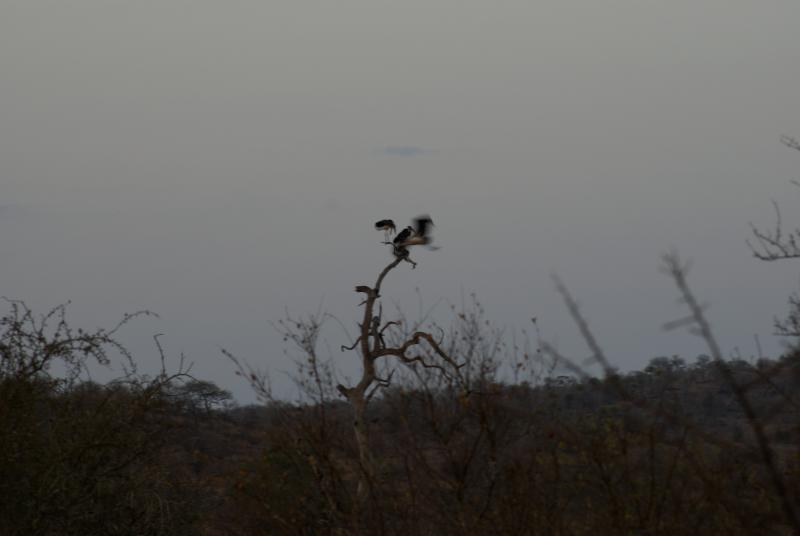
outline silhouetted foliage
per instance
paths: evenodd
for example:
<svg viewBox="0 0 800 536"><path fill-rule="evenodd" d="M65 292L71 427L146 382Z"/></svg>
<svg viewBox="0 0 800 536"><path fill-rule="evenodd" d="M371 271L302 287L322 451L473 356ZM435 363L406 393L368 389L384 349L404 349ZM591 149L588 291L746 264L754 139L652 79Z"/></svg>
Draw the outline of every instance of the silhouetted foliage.
<svg viewBox="0 0 800 536"><path fill-rule="evenodd" d="M2 534L153 534L184 533L195 515L186 507L183 489L158 462L162 450L169 442L165 432L171 428L165 391L183 374L162 374L152 378L135 374L131 355L113 338L119 328L133 317L128 315L114 329L89 332L72 328L66 321L66 307L59 307L38 318L21 302L10 302L10 312L0 319L0 512ZM104 386L86 380L85 372L91 361L107 366L116 357L121 358L130 372Z"/></svg>
<svg viewBox="0 0 800 536"><path fill-rule="evenodd" d="M420 366L398 368L391 384L375 395L366 414L376 468L367 507L358 504L359 452L352 430L352 410L346 401L328 397L296 403L276 400L262 406L232 407L225 392L212 383L172 374L149 378L132 373L105 385L94 383L50 357L34 367L23 355L60 355L86 366L83 354L51 351L57 338L18 303L3 337L4 358L11 355L21 366L5 368L0 387L0 524L3 534L561 534L571 533L755 534L790 531L781 503L763 463L748 419L729 381L745 389L754 415L762 422L790 501L800 492L797 458L797 388L800 381L800 356L791 352L776 360L727 362L730 378L706 355L689 362L676 357L655 357L644 370L604 377L561 373L545 363L534 345L506 346L501 331L493 328L476 300L455 312L444 348L464 360L461 379ZM81 349L91 340L112 360L120 356L95 333L81 335ZM304 368L309 388L335 393L335 385L318 385L312 368ZM319 376L319 382L334 382L334 376Z"/></svg>

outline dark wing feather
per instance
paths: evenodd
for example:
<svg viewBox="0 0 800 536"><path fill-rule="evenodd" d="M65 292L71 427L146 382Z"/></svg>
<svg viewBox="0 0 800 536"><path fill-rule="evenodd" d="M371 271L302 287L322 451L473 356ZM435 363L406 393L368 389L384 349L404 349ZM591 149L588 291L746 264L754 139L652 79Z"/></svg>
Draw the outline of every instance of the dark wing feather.
<svg viewBox="0 0 800 536"><path fill-rule="evenodd" d="M421 215L413 220L414 225L414 229L417 236L422 237L426 236L428 231L429 227L433 225L431 218L427 215Z"/></svg>

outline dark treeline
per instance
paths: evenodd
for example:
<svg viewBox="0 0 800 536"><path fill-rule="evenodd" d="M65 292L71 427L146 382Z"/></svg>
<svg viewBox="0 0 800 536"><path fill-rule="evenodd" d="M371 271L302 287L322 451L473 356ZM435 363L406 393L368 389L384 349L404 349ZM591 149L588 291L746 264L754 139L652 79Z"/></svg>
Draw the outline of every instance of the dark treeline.
<svg viewBox="0 0 800 536"><path fill-rule="evenodd" d="M0 322L0 532L5 535L74 534L752 534L793 532L784 507L800 497L797 388L800 381L800 357L791 351L778 360L727 361L728 376L706 355L688 363L678 357L655 357L644 370L600 378L561 374L547 366L519 381L504 381L496 348L503 344L481 319L479 307L457 315L461 344L450 351L471 353L469 390L438 370L410 365L374 396L369 407L370 441L377 468L364 501L357 488L362 468L352 429L353 412L324 372L325 363L300 369L297 380L307 394L300 402L270 401L262 405L236 407L229 393L180 369L150 377L136 373L133 361L114 341L115 330L86 332L69 327L62 307L41 319L17 303L11 303L11 310ZM782 488L775 487L756 440L750 418L736 397L735 388L744 388L780 473ZM90 362L107 363L116 356L129 361L122 378L102 386L85 378ZM522 363L535 357L523 354Z"/></svg>

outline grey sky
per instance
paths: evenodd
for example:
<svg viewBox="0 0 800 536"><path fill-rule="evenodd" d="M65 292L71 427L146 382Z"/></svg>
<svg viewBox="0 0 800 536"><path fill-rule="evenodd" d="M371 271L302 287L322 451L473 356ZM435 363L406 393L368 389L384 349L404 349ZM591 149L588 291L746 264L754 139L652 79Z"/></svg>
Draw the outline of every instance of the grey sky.
<svg viewBox="0 0 800 536"><path fill-rule="evenodd" d="M432 214L441 251L415 253L420 268L392 274L385 295L414 310L418 285L430 303L475 291L499 324L522 326L535 314L545 335L571 354L586 354L552 287L548 274L557 271L578 297L609 354L622 368L639 367L654 355L680 353L691 358L704 348L688 335L662 333L660 324L682 314L668 280L658 273L659 255L673 246L695 262L690 281L707 302L724 349L753 355L756 332L770 354L780 346L770 335L772 314L782 314L786 295L796 287L800 264L762 264L750 258L745 242L749 222L771 223L771 197L779 200L791 225L800 194L788 181L800 178L800 154L779 145L780 134L800 134L800 45L796 32L800 3L785 1L548 1L532 2L343 0L335 2L87 1L3 1L0 9L0 294L26 300L39 310L71 299L75 323L109 325L125 311L153 309L163 318L139 322L127 337L146 364L155 362L148 334L162 332L169 353L186 352L199 374L248 396L218 352L219 345L278 370L288 368L279 339L268 326L288 307L295 313L313 312L320 304L350 323L355 317L353 285L370 282L389 257L371 223L386 216L401 221L423 212Z"/></svg>

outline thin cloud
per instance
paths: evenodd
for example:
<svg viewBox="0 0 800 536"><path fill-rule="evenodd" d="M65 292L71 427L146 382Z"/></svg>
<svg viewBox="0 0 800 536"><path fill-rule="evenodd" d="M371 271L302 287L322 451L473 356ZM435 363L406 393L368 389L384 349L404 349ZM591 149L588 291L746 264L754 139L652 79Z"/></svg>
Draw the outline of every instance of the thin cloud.
<svg viewBox="0 0 800 536"><path fill-rule="evenodd" d="M407 157L416 157L425 155L430 153L429 150L416 146L386 146L381 150L381 154L388 156Z"/></svg>

